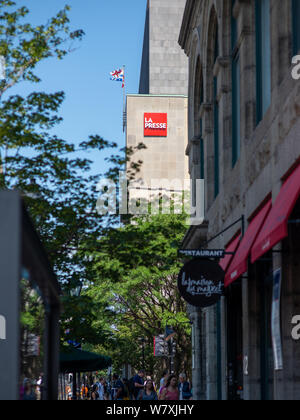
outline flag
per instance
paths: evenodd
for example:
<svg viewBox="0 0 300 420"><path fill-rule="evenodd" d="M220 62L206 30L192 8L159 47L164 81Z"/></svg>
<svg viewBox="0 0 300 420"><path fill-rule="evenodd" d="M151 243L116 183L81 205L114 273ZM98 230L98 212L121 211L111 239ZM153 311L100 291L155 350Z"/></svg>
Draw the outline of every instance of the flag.
<svg viewBox="0 0 300 420"><path fill-rule="evenodd" d="M122 88L124 88L125 77L124 73L124 69L119 69L117 70L112 71L114 72L110 72L111 78L110 76L110 80L115 81L123 82L122 83Z"/></svg>
<svg viewBox="0 0 300 420"><path fill-rule="evenodd" d="M165 341L168 341L176 335L176 332L172 330L172 328L167 325L165 329Z"/></svg>

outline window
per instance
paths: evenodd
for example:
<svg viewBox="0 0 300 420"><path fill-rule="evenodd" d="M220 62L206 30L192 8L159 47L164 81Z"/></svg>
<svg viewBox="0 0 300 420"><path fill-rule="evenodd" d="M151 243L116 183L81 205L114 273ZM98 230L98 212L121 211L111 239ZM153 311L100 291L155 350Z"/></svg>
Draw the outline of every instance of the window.
<svg viewBox="0 0 300 420"><path fill-rule="evenodd" d="M271 103L271 51L270 28L270 0L256 0L255 4L256 12L256 63L257 75L256 73L257 81L257 124L261 121Z"/></svg>
<svg viewBox="0 0 300 420"><path fill-rule="evenodd" d="M201 63L199 58L197 65L196 72L195 90L194 109L194 120L195 134L200 140L200 178L204 180L204 152L203 129L203 123L202 118L200 115L200 108L204 101L203 73Z"/></svg>
<svg viewBox="0 0 300 420"><path fill-rule="evenodd" d="M220 190L220 156L221 148L219 142L219 113L219 74L220 66L218 61L220 53L219 47L218 26L218 17L214 6L212 6L209 21L208 28L207 59L205 69L206 73L206 77L205 81L206 85L206 91L205 98L210 105L208 115L209 125L212 129L212 133L206 137L205 148L205 170L207 190L207 206L210 207L219 194Z"/></svg>
<svg viewBox="0 0 300 420"><path fill-rule="evenodd" d="M300 26L299 28L300 22L300 1L298 0L292 0L292 23L293 43L293 56L297 55L299 53L300 47Z"/></svg>
<svg viewBox="0 0 300 420"><path fill-rule="evenodd" d="M204 168L204 149L203 130L203 122L201 117L200 119L200 179L204 179L204 173L205 175ZM203 104L204 100L204 95L203 78L202 71L201 74L201 88L200 101L201 105Z"/></svg>
<svg viewBox="0 0 300 420"><path fill-rule="evenodd" d="M204 142L202 137L201 136L200 143L200 179L204 179L205 174L204 169Z"/></svg>
<svg viewBox="0 0 300 420"><path fill-rule="evenodd" d="M219 193L219 114L218 91L218 81L217 77L214 77L213 82L213 107L214 129L214 195L216 199ZM218 35L218 26L216 26L215 38L214 59L214 65L216 62L219 54Z"/></svg>
<svg viewBox="0 0 300 420"><path fill-rule="evenodd" d="M214 187L215 199L219 193L219 106L217 98L217 77L214 77L214 110L213 109L214 117L214 172L215 178L214 176L215 183Z"/></svg>
<svg viewBox="0 0 300 420"><path fill-rule="evenodd" d="M240 58L238 46L237 25L237 20L232 16L231 32L232 48L232 167L234 167L236 163L240 156L241 138L240 132L241 128L240 121L241 117L240 104L241 106L240 95ZM235 0L232 2L234 6Z"/></svg>

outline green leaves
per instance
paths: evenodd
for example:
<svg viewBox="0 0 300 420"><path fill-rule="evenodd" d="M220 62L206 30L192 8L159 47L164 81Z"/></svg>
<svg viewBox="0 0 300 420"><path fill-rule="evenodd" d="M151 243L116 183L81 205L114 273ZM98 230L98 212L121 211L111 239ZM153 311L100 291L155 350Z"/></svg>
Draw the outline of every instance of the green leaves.
<svg viewBox="0 0 300 420"><path fill-rule="evenodd" d="M81 150L88 150L95 149L102 150L108 148L115 148L117 147L117 143L108 141L103 139L101 136L97 135L91 135L93 136L89 136L89 140L87 141L81 142L79 146Z"/></svg>
<svg viewBox="0 0 300 420"><path fill-rule="evenodd" d="M184 215L156 215L158 216L136 217L134 223L118 229L110 229L99 241L97 249L93 254L93 282L87 290L88 295L102 307L106 304L111 310L108 316L101 312L98 316L107 319L107 325L111 325L111 334L116 337L117 342L121 339L128 344L123 349L122 355L116 349L117 363L132 360L132 342L137 342L138 338L145 337L149 343L147 359L148 366L154 366L155 362L152 355L152 346L153 336L163 334L167 320L172 318L172 323L180 332L178 339L178 352L179 363L183 362L183 355L190 344L188 320L186 316L186 307L184 301L179 297L177 289L177 276L179 272L180 262L177 258L177 252L186 230ZM141 351L135 351L134 366L141 366Z"/></svg>
<svg viewBox="0 0 300 420"><path fill-rule="evenodd" d="M25 21L29 11L26 7L19 6L19 2L0 0L0 56L4 57L6 64L6 80L0 82L0 188L15 189L20 191L59 280L65 290L67 285L75 278L80 279L83 285L92 279L90 256L83 253L83 247L90 250L94 249L102 232L103 219L96 213L97 194L96 187L100 174L92 175L90 171L92 161L86 157L89 152L93 152L93 158L99 160L101 150L117 147L116 143L104 140L99 134L91 135L77 147L73 143L60 138L52 132L61 121L60 108L65 98L64 92L47 93L35 91L25 97L18 95L9 95L11 87L23 81L37 83L41 80L36 73L38 63L51 57L61 59L71 52L84 35L83 30L71 28L68 14L70 7L66 6L46 23L35 26ZM106 329L96 316L99 305L96 309L91 299L86 294L77 299L71 299L66 290L64 298L65 311L61 318L62 338L67 324L74 337L80 337L94 344L102 342ZM29 323L30 319L29 314L24 314L23 321Z"/></svg>
<svg viewBox="0 0 300 420"><path fill-rule="evenodd" d="M95 243L101 229L101 219L97 214L95 209L97 200L96 185L100 174L96 176L89 173L92 161L81 155L92 150L96 153L108 148L116 147L115 143L106 141L98 135L90 136L87 141L82 141L78 148L73 144L55 136L52 131L62 120L59 114L65 96L64 92L47 93L43 92L33 92L26 97L5 95L13 85L24 80L36 83L41 79L35 74L36 64L49 57L62 58L74 48L74 43L83 38L83 31L71 29L68 14L70 7L66 6L46 23L34 26L26 21L29 10L24 6L19 7L18 2L0 0L0 54L6 58L6 80L0 83L0 187L21 190L35 225L48 252L55 269L61 281L69 281L76 272L81 273L83 280L90 277L86 270L88 263L77 254L83 243Z"/></svg>
<svg viewBox="0 0 300 420"><path fill-rule="evenodd" d="M25 98L19 95L9 96L9 89L21 80L37 84L40 80L36 72L38 62L51 57L61 59L74 48L74 43L82 39L84 31L71 29L68 14L70 7L66 7L46 23L35 26L28 23L25 19L29 12L26 7L18 7L17 2L0 0L0 54L6 61L6 80L0 83L0 188L18 189L22 194L33 221L64 291L63 304L64 312L61 318L61 341L68 339L79 340L102 348L114 356L116 366L128 361L141 368L141 336L146 339L145 353L148 366L155 366L152 351L153 335L164 333L165 323L170 316L177 322L179 357L183 358L189 343L189 328L181 328L180 323L185 321L185 303L178 295L176 282L179 265L177 250L185 232L185 217L172 215L135 218L134 223L118 229L112 228L120 223L117 216L103 218L96 213L97 194L96 186L101 174L94 175L90 173L92 161L86 157L90 151L94 160L100 160L102 151L117 148L116 142L106 140L97 134L91 135L77 146L53 134L53 129L61 122L60 107L65 97L64 92L47 93L43 92L33 92ZM127 162L128 177L134 179L143 162L132 160L133 154L146 147L141 143L134 148L123 149L107 158L111 166L104 177L117 181L120 169L124 169ZM76 298L69 295L69 286L75 278L83 285L82 295ZM32 322L29 314L23 313L23 322L28 324Z"/></svg>
<svg viewBox="0 0 300 420"><path fill-rule="evenodd" d="M79 41L83 38L84 33L81 29L73 30L68 26L69 22L68 14L70 7L66 6L44 25L33 26L28 23L23 23L23 19L28 15L29 11L25 6L15 8L16 3L9 1L0 1L0 56L4 57L6 61L6 81L0 85L0 98L9 88L23 80L25 80L36 83L41 80L34 73L34 69L40 61L50 57L55 57L60 60L70 52L72 51L74 41Z"/></svg>

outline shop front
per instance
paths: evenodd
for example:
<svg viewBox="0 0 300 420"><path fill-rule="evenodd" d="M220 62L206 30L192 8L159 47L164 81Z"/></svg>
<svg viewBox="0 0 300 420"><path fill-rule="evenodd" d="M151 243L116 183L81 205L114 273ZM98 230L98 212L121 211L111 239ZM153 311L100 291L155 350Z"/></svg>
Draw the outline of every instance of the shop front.
<svg viewBox="0 0 300 420"><path fill-rule="evenodd" d="M235 235L225 251L233 251L235 254L220 263L226 273L225 278L227 349L227 373L228 399L268 400L279 399L300 399L300 344L291 335L293 317L300 314L300 285L299 281L300 267L300 247L299 243L300 223L300 164L290 170L282 180L281 189L274 200L270 195L261 203L248 221L248 227L243 236Z"/></svg>
<svg viewBox="0 0 300 420"><path fill-rule="evenodd" d="M39 399L57 400L59 363L59 337L60 289L41 243L32 225L21 198L17 192L11 191L1 191L0 196L0 270L1 274L0 283L0 313L1 317L0 340L0 400L16 400L23 399L29 384L35 395Z"/></svg>

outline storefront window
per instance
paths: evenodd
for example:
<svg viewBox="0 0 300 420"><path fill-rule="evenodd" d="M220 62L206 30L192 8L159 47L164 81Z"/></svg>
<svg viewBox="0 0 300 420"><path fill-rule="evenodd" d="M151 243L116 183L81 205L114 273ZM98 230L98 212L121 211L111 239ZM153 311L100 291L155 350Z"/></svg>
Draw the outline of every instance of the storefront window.
<svg viewBox="0 0 300 420"><path fill-rule="evenodd" d="M292 27L293 33L293 55L297 55L299 53L300 47L300 30L299 26L300 14L300 4L299 0L292 0L292 17L293 29Z"/></svg>
<svg viewBox="0 0 300 420"><path fill-rule="evenodd" d="M21 281L20 294L21 309L20 314L20 399L25 400L37 400L42 399L42 394L44 363L44 343L45 321L45 311L42 297L39 288L31 281L30 276L27 270L23 270Z"/></svg>

